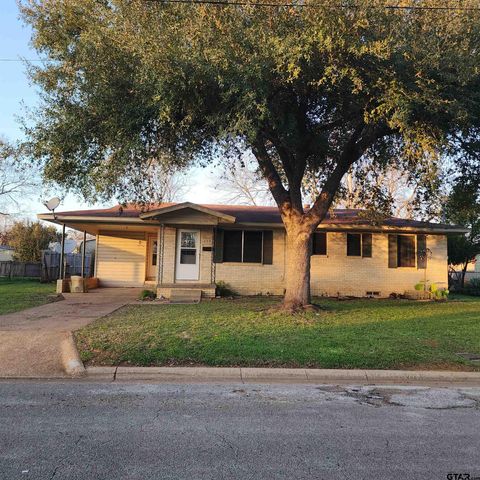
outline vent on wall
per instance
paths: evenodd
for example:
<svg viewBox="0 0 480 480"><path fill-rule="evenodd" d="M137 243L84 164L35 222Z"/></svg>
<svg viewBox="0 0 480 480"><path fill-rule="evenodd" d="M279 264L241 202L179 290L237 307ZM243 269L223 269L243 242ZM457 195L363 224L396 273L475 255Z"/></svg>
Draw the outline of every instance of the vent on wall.
<svg viewBox="0 0 480 480"><path fill-rule="evenodd" d="M381 292L377 291L367 291L366 294L366 296L370 298L379 297Z"/></svg>

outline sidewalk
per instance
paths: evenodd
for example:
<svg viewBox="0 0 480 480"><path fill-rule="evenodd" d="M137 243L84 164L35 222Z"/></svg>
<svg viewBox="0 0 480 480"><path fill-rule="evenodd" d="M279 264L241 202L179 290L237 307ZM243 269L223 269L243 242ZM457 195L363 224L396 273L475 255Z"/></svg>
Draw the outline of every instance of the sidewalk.
<svg viewBox="0 0 480 480"><path fill-rule="evenodd" d="M376 383L413 384L446 384L480 386L480 372L417 371L397 370L353 370L329 369L247 368L185 367L88 367L86 379L93 381L184 383L216 382L223 383L267 383L316 384L323 383L327 384L338 383L372 384Z"/></svg>
<svg viewBox="0 0 480 480"><path fill-rule="evenodd" d="M0 315L0 378L56 378L84 374L84 367L80 360L71 332L135 300L139 294L139 289L120 288L116 289L101 288L85 294L64 294L65 300L46 304L14 313Z"/></svg>

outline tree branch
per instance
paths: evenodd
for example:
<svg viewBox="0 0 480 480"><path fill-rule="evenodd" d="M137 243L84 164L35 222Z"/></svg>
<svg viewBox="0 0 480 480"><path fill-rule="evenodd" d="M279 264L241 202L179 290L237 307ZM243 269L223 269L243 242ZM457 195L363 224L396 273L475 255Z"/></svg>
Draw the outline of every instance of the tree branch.
<svg viewBox="0 0 480 480"><path fill-rule="evenodd" d="M306 216L316 225L324 219L331 205L343 177L354 163L359 160L369 146L371 146L376 140L394 132L386 125L375 127L371 127L362 123L354 131L346 144L337 164L333 171L326 181L320 193Z"/></svg>
<svg viewBox="0 0 480 480"><path fill-rule="evenodd" d="M281 212L286 208L286 204L290 204L290 198L289 194L283 185L280 177L265 147L264 140L258 137L253 143L253 147L252 150L258 162L263 175L267 181L271 192Z"/></svg>

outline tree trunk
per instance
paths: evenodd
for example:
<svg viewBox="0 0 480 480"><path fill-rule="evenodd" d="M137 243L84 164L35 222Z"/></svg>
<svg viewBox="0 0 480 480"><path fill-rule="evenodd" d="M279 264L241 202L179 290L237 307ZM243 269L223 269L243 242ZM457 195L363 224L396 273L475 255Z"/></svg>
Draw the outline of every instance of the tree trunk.
<svg viewBox="0 0 480 480"><path fill-rule="evenodd" d="M468 266L469 262L467 260L464 265L462 269L460 283L461 290L463 290L465 286L465 279L466 273Z"/></svg>
<svg viewBox="0 0 480 480"><path fill-rule="evenodd" d="M286 264L285 293L283 306L285 310L292 311L302 310L307 306L311 304L310 289L310 274L311 242L312 228L303 226L286 225Z"/></svg>

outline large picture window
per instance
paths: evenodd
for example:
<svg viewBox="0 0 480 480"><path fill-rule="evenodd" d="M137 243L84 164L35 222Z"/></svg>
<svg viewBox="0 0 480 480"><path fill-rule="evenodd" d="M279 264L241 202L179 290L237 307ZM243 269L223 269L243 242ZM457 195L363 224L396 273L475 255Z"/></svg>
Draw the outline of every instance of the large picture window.
<svg viewBox="0 0 480 480"><path fill-rule="evenodd" d="M229 262L252 263L262 263L263 239L264 231L258 231L230 230L225 230L223 238L223 262Z"/></svg>

